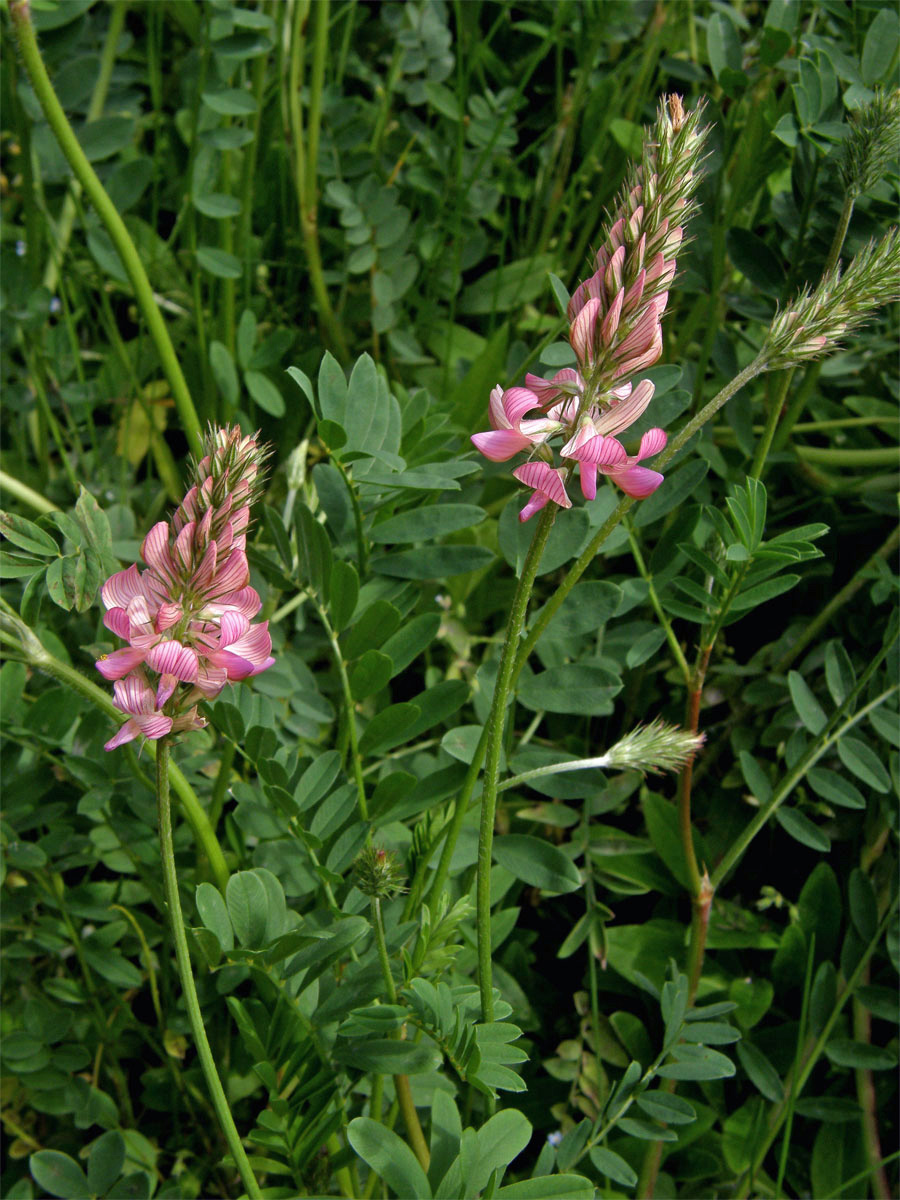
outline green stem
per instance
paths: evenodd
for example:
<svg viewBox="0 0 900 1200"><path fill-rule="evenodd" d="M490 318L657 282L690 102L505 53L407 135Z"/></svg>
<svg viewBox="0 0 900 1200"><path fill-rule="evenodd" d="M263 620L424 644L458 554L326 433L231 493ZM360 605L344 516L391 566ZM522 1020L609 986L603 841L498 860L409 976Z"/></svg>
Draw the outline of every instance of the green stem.
<svg viewBox="0 0 900 1200"><path fill-rule="evenodd" d="M808 462L832 466L865 467L895 466L898 461L898 448L895 446L855 449L835 447L819 447L795 445L794 450L799 457Z"/></svg>
<svg viewBox="0 0 900 1200"><path fill-rule="evenodd" d="M690 685L691 671L681 647L675 635L671 622L663 609L654 585L652 576L645 563L632 526L629 520L626 527L633 558L641 576L648 586L648 596L666 635L671 650L684 679L686 685Z"/></svg>
<svg viewBox="0 0 900 1200"><path fill-rule="evenodd" d="M174 852L169 793L169 744L167 736L157 741L156 772L161 856L166 897L174 939L177 965L196 1048L215 1110L233 1158L251 1200L262 1200L262 1194L238 1134L215 1064L204 1026L193 977L179 894Z"/></svg>
<svg viewBox="0 0 900 1200"><path fill-rule="evenodd" d="M771 400L764 430L757 446L750 472L752 478L761 479L768 455L771 449L777 426L782 416L785 400L797 368L791 368L783 371L779 380L775 396Z"/></svg>
<svg viewBox="0 0 900 1200"><path fill-rule="evenodd" d="M340 680L349 738L352 766L357 789L360 817L366 823L369 819L367 801L359 751L354 702L346 668L337 636L330 622L323 605L313 596L314 603L330 644L334 661Z"/></svg>
<svg viewBox="0 0 900 1200"><path fill-rule="evenodd" d="M816 617L810 622L790 648L778 661L772 669L777 673L784 673L829 622L834 614L838 611L857 593L867 580L869 568L880 559L890 558L900 546L900 526L897 526L878 550L873 554L840 591L836 593Z"/></svg>
<svg viewBox="0 0 900 1200"><path fill-rule="evenodd" d="M0 623L5 632L11 633L30 665L54 678L93 703L117 723L121 725L123 716L106 692L74 668L58 659L47 651L34 633L8 605L4 604L0 616ZM170 782L180 801L186 818L198 843L207 857L218 887L224 893L229 877L229 871L218 841L196 794L177 765L170 761L168 767ZM157 742L149 741L145 744L152 757L157 755Z"/></svg>
<svg viewBox="0 0 900 1200"><path fill-rule="evenodd" d="M393 1078L398 1102L403 1115L412 1148L423 1169L427 1171L430 1164L430 1156L412 1096L410 1084L407 1075L395 1075ZM390 1004L397 1004L397 992L390 965L385 938L380 898L372 895L371 902L377 952L388 997ZM402 1036L398 1029L396 1037Z"/></svg>
<svg viewBox="0 0 900 1200"><path fill-rule="evenodd" d="M303 79L303 61L306 43L305 32L311 9L310 0L297 0L290 35L290 59L287 83L289 121L295 171L295 181L301 229L310 281L316 301L323 330L339 358L346 361L348 352L343 333L333 311L325 282L318 237L316 176L322 88L328 47L329 0L322 0L315 5L316 25L310 93L308 139L304 138L302 99Z"/></svg>
<svg viewBox="0 0 900 1200"><path fill-rule="evenodd" d="M58 100L42 59L31 20L28 0L11 0L9 8L24 63L36 95L52 130L75 175L97 211L113 242L134 289L135 297L157 350L185 432L195 452L202 453L202 434L195 408L173 346L139 255L123 221L83 151Z"/></svg>
<svg viewBox="0 0 900 1200"><path fill-rule="evenodd" d="M752 841L808 771L827 751L842 736L868 714L896 693L899 685L894 685L882 693L849 718L829 736L820 742L816 742L788 773L767 803L761 806L757 815L734 840L718 864L712 876L712 884L716 890L741 858ZM893 644L892 638L889 645L882 650L844 705L838 710L838 714L847 710L849 701L856 699L861 692L861 684L867 683L874 667L878 665Z"/></svg>
<svg viewBox="0 0 900 1200"><path fill-rule="evenodd" d="M108 92L117 49L123 28L128 5L126 0L120 0L109 5L111 9L108 29L101 56L98 74L86 116L87 123L97 120L102 114ZM55 243L44 274L43 285L51 294L55 292L62 264L71 235L78 207L77 201L82 189L79 178L72 178L55 230Z"/></svg>
<svg viewBox="0 0 900 1200"><path fill-rule="evenodd" d="M549 503L542 512L524 563L510 612L502 654L487 724L487 739L477 866L476 913L478 956L478 972L483 1022L489 1023L494 1020L493 990L491 962L490 895L490 879L493 833L496 810L501 754L507 706L513 682L518 646L535 577L558 510L555 504Z"/></svg>
<svg viewBox="0 0 900 1200"><path fill-rule="evenodd" d="M57 511L59 506L52 503L39 493L0 469L0 487L11 493L17 499L42 514Z"/></svg>

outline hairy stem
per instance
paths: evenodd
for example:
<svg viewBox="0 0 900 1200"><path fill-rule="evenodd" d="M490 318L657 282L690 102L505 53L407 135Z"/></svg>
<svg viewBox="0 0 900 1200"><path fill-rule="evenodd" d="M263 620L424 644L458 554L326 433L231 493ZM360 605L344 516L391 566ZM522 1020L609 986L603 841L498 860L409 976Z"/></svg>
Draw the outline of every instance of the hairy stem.
<svg viewBox="0 0 900 1200"><path fill-rule="evenodd" d="M262 1200L262 1194L238 1134L215 1064L206 1033L194 982L180 901L174 851L169 790L169 740L165 736L157 741L156 776L161 856L166 899L175 945L176 961L195 1044L216 1114L237 1168L251 1200Z"/></svg>

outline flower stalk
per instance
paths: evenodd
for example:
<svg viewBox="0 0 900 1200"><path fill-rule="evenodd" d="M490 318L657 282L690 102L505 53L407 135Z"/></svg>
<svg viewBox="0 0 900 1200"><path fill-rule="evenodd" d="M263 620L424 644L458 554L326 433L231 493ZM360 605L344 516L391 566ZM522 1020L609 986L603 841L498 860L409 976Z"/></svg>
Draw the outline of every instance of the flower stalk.
<svg viewBox="0 0 900 1200"><path fill-rule="evenodd" d="M176 961L195 1044L215 1111L235 1164L251 1200L262 1200L262 1194L238 1134L215 1064L205 1029L193 977L179 894L174 852L169 786L169 738L164 736L158 740L156 760L156 778L161 856L166 899L175 945Z"/></svg>

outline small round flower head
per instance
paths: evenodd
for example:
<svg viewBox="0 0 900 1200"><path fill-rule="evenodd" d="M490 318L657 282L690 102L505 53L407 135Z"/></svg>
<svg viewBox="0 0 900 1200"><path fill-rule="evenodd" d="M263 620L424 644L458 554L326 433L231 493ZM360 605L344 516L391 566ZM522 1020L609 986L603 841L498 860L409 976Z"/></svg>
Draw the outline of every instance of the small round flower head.
<svg viewBox="0 0 900 1200"><path fill-rule="evenodd" d="M400 864L395 853L384 848L367 847L358 855L353 868L353 877L355 885L363 894L380 899L388 899L407 890L403 885L404 875Z"/></svg>

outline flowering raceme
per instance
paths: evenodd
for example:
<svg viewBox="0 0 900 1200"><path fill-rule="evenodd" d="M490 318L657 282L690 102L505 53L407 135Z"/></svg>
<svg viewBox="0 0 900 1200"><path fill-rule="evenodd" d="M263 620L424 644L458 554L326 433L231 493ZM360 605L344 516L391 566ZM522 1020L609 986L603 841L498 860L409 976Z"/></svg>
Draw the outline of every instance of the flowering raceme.
<svg viewBox="0 0 900 1200"><path fill-rule="evenodd" d="M262 604L250 581L245 547L250 508L258 490L260 469L267 451L236 427L210 429L205 442L205 455L195 467L195 480L170 522L158 522L145 537L140 553L148 568L142 572L134 565L111 576L101 588L106 627L129 645L102 657L95 666L106 679L114 681L115 705L130 717L104 748L110 750L141 735L154 740L173 732L201 728L205 723L195 707L201 699L212 699L228 684L259 673L273 664L268 623L250 624Z"/></svg>
<svg viewBox="0 0 900 1200"><path fill-rule="evenodd" d="M677 95L662 103L652 137L646 144L642 164L624 188L611 226L596 256L596 272L576 287L568 305L569 339L579 367L562 369L550 380L527 374L524 387L494 388L488 409L492 430L471 437L478 450L493 461L504 461L525 450L532 458L512 473L534 493L519 515L524 522L549 502L571 508L565 485L569 473L577 463L583 495L588 500L595 498L598 471L606 475L629 496L641 499L651 494L664 479L661 474L638 464L664 449L667 435L657 427L644 434L637 454L629 456L617 438L641 416L652 400L655 385L646 379L633 385L632 378L655 363L662 353L662 320L686 223L693 211L698 167L706 132L700 125L701 106L685 115ZM561 466L556 468L550 441L561 434Z"/></svg>

